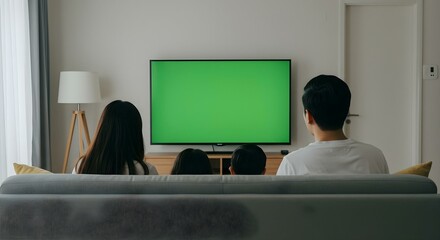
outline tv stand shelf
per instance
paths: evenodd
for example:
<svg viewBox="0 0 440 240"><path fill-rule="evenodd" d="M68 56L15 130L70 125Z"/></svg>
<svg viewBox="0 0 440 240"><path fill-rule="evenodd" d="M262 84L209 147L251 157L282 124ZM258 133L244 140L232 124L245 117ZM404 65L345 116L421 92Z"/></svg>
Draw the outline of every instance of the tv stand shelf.
<svg viewBox="0 0 440 240"><path fill-rule="evenodd" d="M173 166L175 159L179 152L165 152L161 153L147 153L145 156L145 160L150 163L156 166L157 171L161 175L169 175ZM232 153L224 153L216 152L214 153L208 153L208 156L211 161L212 168L214 174L226 175L230 173L228 169L230 165L230 161ZM266 175L275 175L283 157L283 154L270 152L266 154L267 158L266 167Z"/></svg>

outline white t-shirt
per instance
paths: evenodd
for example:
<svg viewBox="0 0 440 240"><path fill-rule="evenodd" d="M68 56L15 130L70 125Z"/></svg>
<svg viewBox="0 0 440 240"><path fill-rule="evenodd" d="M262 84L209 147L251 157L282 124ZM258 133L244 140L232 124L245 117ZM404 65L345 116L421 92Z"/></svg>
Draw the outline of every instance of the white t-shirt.
<svg viewBox="0 0 440 240"><path fill-rule="evenodd" d="M297 150L285 156L282 161L279 167L276 175L294 175L317 174L374 174L389 173L388 166L382 151L371 145L363 143L350 139L345 140L325 141L319 141L312 143L305 147Z"/></svg>
<svg viewBox="0 0 440 240"><path fill-rule="evenodd" d="M139 175L144 175L144 170L142 166L138 161L134 161L134 165L136 170L136 174ZM145 162L148 168L149 172L148 176L149 175L159 175L155 166L147 162ZM122 173L122 175L129 175L129 169L127 164L126 164ZM72 174L77 174L76 169L76 167L75 167L72 172ZM83 160L79 160L77 167L81 162Z"/></svg>

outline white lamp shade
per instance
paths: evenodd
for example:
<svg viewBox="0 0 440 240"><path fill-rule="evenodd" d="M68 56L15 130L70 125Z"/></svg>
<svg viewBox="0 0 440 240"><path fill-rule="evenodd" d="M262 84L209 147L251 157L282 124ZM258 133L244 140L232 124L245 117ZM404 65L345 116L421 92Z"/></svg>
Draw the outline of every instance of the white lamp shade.
<svg viewBox="0 0 440 240"><path fill-rule="evenodd" d="M62 71L60 74L59 90L58 97L58 103L75 103L73 104L90 103L99 102L101 99L99 80L98 76L96 73L80 71Z"/></svg>

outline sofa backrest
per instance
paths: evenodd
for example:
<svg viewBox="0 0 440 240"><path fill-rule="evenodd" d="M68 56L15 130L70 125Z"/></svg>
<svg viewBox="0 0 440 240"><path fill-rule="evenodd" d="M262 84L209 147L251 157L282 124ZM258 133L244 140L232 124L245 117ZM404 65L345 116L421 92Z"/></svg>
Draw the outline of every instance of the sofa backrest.
<svg viewBox="0 0 440 240"><path fill-rule="evenodd" d="M437 188L434 182L428 178L414 175L390 175L386 174L368 175L314 175L292 176L250 176L238 175L234 176L226 175L172 175L168 176L120 175L83 175L61 174L41 174L37 175L17 175L9 177L3 182L0 188L0 194L416 194L437 193Z"/></svg>

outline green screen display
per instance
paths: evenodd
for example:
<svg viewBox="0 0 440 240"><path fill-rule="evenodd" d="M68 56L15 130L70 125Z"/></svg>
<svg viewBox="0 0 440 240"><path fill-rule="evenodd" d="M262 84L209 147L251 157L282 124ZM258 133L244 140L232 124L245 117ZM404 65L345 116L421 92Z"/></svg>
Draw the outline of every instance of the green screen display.
<svg viewBox="0 0 440 240"><path fill-rule="evenodd" d="M268 144L290 144L290 97L291 59L283 60L150 60L151 122L151 144L240 144L245 143Z"/></svg>

